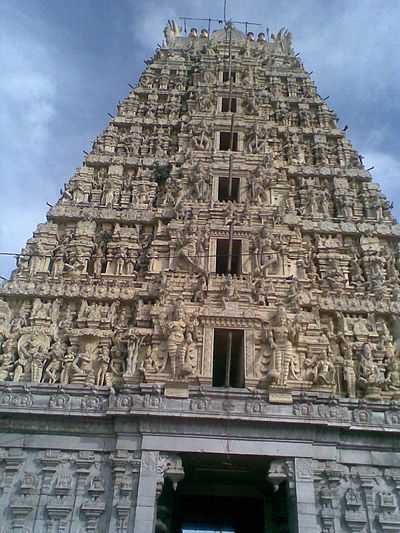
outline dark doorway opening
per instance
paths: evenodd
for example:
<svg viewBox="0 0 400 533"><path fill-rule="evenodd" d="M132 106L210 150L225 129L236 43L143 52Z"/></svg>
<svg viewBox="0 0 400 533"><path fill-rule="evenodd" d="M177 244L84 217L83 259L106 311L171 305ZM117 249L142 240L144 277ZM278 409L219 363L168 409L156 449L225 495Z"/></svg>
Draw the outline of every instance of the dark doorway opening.
<svg viewBox="0 0 400 533"><path fill-rule="evenodd" d="M229 456L217 454L186 453L181 455L185 472L185 476L174 492L171 482L166 480L158 504L156 533L193 533L198 532L217 533L289 533L289 513L287 487L286 483L281 484L275 493L266 479L269 466L267 457L258 456Z"/></svg>
<svg viewBox="0 0 400 533"><path fill-rule="evenodd" d="M243 388L245 383L244 368L244 334L243 330L237 330L215 329L214 334L213 367L213 386L218 387L226 387Z"/></svg>
<svg viewBox="0 0 400 533"><path fill-rule="evenodd" d="M229 112L236 113L237 109L237 102L236 98L232 98L224 97L222 99L222 104L221 108L222 112Z"/></svg>
<svg viewBox="0 0 400 533"><path fill-rule="evenodd" d="M223 82L227 82L231 79L234 84L236 81L236 72L227 70L229 71L223 71Z"/></svg>
<svg viewBox="0 0 400 533"><path fill-rule="evenodd" d="M238 133L236 132L230 133L232 132L220 132L220 145L219 149L222 151L227 151L231 150L234 151L238 151Z"/></svg>
<svg viewBox="0 0 400 533"><path fill-rule="evenodd" d="M219 177L218 192L218 201L225 202L230 201L235 202L239 202L239 196L240 178L232 178L231 183L231 193L229 196L229 181L230 181L228 177Z"/></svg>
<svg viewBox="0 0 400 533"><path fill-rule="evenodd" d="M217 242L216 265L216 273L219 274L241 274L241 240L234 239L232 242L232 253L231 268L229 273L229 239L218 239Z"/></svg>

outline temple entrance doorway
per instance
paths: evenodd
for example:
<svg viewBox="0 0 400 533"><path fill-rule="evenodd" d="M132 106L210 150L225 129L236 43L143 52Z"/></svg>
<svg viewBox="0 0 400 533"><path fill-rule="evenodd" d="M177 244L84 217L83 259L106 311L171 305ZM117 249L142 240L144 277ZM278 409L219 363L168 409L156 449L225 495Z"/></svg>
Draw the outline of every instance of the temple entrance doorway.
<svg viewBox="0 0 400 533"><path fill-rule="evenodd" d="M287 488L285 483L281 484L278 491L274 491L272 485L267 481L268 459L264 457L244 456L231 456L215 454L181 454L186 477L178 484L175 492L168 478L165 482L163 491L158 501L156 533L289 533L289 517Z"/></svg>

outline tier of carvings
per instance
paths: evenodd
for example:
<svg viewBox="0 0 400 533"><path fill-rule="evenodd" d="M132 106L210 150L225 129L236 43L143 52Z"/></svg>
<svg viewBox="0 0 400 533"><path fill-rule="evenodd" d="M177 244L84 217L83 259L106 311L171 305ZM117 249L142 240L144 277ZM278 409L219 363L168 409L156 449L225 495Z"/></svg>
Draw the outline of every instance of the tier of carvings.
<svg viewBox="0 0 400 533"><path fill-rule="evenodd" d="M368 466L349 466L331 462L318 462L314 461L314 482L318 515L322 533L362 532L373 531L385 533L393 533L400 530L400 507L399 490L400 470L396 468L379 468Z"/></svg>
<svg viewBox="0 0 400 533"><path fill-rule="evenodd" d="M2 448L0 458L0 473L1 531L47 531L53 533L62 533L73 530L91 533L109 528L119 533L126 533L128 529L128 521L134 510L140 461L133 456L131 452L119 451L107 454L90 451L66 451L58 449L33 450L18 448Z"/></svg>
<svg viewBox="0 0 400 533"><path fill-rule="evenodd" d="M337 124L337 118L320 96L292 47L290 33L282 29L267 42L264 35L245 35L229 25L209 36L205 30L184 37L176 23L170 22L165 30L166 42L158 49L138 82L103 133L94 141L92 151L61 192L59 203L49 211L48 223L40 224L22 251L11 280L0 289L0 381L69 385L118 389L128 384L179 382L211 385L213 328L239 328L244 330L245 386L273 391L301 390L371 400L396 400L400 395L400 357L398 346L400 303L400 230L391 213L391 203L385 198ZM231 237L241 245L241 263L236 274L221 274L216 260L218 243ZM235 151L224 150L223 137L234 125ZM222 184L231 177L237 185L235 197L224 197ZM227 50L227 35L231 37L231 75L224 66ZM235 99L235 113L226 112L227 100Z"/></svg>

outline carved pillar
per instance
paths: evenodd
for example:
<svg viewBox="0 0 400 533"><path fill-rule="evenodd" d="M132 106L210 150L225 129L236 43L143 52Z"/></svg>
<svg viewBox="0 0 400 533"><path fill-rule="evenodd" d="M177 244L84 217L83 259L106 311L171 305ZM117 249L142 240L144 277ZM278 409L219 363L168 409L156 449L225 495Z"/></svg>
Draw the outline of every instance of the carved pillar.
<svg viewBox="0 0 400 533"><path fill-rule="evenodd" d="M297 529L299 533L307 532L308 533L322 533L317 521L317 509L314 486L314 480L312 464L312 459L295 458L295 483L296 499Z"/></svg>
<svg viewBox="0 0 400 533"><path fill-rule="evenodd" d="M209 248L208 270L211 274L216 272L216 259L217 243L217 239L213 238L210 239Z"/></svg>
<svg viewBox="0 0 400 533"><path fill-rule="evenodd" d="M210 327L205 327L204 329L202 354L200 375L199 380L201 384L205 384L207 385L212 383L213 367L213 355L214 333L214 329Z"/></svg>
<svg viewBox="0 0 400 533"><path fill-rule="evenodd" d="M22 449L18 448L10 448L7 455L4 459L5 466L4 471L4 477L5 475L4 484L4 489L9 490L14 480L15 474L22 468L22 464L25 460L25 453Z"/></svg>
<svg viewBox="0 0 400 533"><path fill-rule="evenodd" d="M269 471L267 477L268 481L272 484L275 492L279 490L280 483L287 482L287 498L289 530L289 532L294 533L297 531L296 504L296 494L294 478L294 462L290 459L278 459L271 461Z"/></svg>
<svg viewBox="0 0 400 533"><path fill-rule="evenodd" d="M111 455L114 486L113 507L115 511L115 523L116 533L127 533L129 529L129 523L133 521L131 515L134 508L134 502L132 501L136 495L137 484L136 482L138 461L132 458L132 454L124 450L118 450Z"/></svg>
<svg viewBox="0 0 400 533"><path fill-rule="evenodd" d="M175 489L180 480L184 478L184 472L181 459L177 454L172 454L160 453L156 451L143 451L142 456L140 476L139 480L138 495L135 522L133 533L153 533L155 526L157 515L157 500L162 491L165 479L169 478L174 488Z"/></svg>
<svg viewBox="0 0 400 533"><path fill-rule="evenodd" d="M251 273L252 267L252 256L250 253L250 244L248 239L242 239L242 271L245 275Z"/></svg>

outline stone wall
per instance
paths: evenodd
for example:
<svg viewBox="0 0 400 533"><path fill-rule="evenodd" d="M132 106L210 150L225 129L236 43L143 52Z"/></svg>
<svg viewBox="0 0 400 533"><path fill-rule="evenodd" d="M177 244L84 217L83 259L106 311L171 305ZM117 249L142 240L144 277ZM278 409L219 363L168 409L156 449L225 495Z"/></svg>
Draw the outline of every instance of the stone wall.
<svg viewBox="0 0 400 533"><path fill-rule="evenodd" d="M400 469L398 440L400 411L397 405L381 402L365 402L361 405L357 400L312 399L299 395L292 404L271 404L265 395L233 391L229 394L191 387L188 399L166 397L163 390L146 385L128 388L114 395L106 391L59 391L55 385L47 390L15 384L0 390L1 433L0 438L1 533L46 532L153 533L156 517L156 503L166 477L176 484L185 476L180 455L187 453L209 453L265 457L265 469L271 483L288 482L292 533L392 532L399 530L398 491L400 487Z"/></svg>

